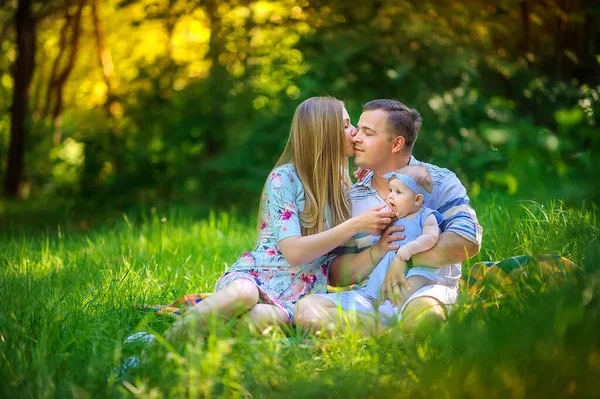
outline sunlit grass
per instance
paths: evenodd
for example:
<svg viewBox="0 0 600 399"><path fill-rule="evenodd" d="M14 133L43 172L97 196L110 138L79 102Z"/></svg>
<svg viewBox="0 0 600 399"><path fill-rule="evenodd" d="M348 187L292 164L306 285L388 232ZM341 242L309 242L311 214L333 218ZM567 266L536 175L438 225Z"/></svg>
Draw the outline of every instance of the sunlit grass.
<svg viewBox="0 0 600 399"><path fill-rule="evenodd" d="M335 340L306 339L300 331L272 332L264 337L214 320L211 333L176 348L166 343L161 336L172 320L133 308L134 303L167 303L184 294L210 291L219 275L244 252L252 248L255 226L224 213L200 219L183 209L132 212L98 223L86 230L76 221L33 231L14 229L0 231L0 397L130 396L143 397L179 396L186 397L340 397L469 396L512 397L586 395L593 393L600 376L599 310L600 280L598 276L598 226L596 209L570 209L555 201L542 204L491 197L475 203L484 232L484 246L476 260L497 260L514 255L557 252L583 267L557 291L543 284L537 292L505 297L489 306L476 306L463 299L444 330L415 345L400 343L387 336L376 339L361 339L353 333ZM123 345L123 338L136 331L152 331L158 335L158 342L145 352L143 364L120 375L119 367L132 350Z"/></svg>

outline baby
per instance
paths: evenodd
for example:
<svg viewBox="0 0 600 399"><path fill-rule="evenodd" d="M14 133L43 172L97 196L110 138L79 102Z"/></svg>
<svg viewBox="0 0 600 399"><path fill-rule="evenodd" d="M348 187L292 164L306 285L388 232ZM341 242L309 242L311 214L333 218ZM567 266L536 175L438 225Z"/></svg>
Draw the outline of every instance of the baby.
<svg viewBox="0 0 600 399"><path fill-rule="evenodd" d="M406 270L406 263L414 254L426 251L433 247L437 243L440 233L439 225L442 221L442 216L436 211L425 207L424 203L432 189L432 179L424 166L416 165L406 167L383 176L388 178L389 193L386 199L387 205L398 219L391 224L404 226L404 240L396 242L401 245L395 254L393 250L388 252L371 274L365 292L372 297L383 302L388 298L394 306L401 306L409 295L411 279L419 279L420 275L408 278L408 286L402 287L400 282L395 282L385 274L389 272L405 274ZM383 314L394 312L388 316L393 316L395 310L384 311L384 305L379 310ZM372 244L378 241L380 237L372 237Z"/></svg>

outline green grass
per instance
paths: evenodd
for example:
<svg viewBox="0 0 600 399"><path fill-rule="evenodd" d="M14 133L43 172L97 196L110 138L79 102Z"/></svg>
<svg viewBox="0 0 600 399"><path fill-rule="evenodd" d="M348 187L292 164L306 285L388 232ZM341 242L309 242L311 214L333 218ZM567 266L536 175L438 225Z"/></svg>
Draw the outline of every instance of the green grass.
<svg viewBox="0 0 600 399"><path fill-rule="evenodd" d="M175 348L160 339L172 320L134 309L133 303L166 303L183 294L210 291L219 275L242 253L252 248L255 229L248 221L223 213L202 218L182 207L168 211L139 210L107 219L82 222L84 217L65 217L63 223L28 228L16 218L0 227L0 397L8 397L278 397L493 397L592 396L600 387L600 288L597 210L590 206L570 210L558 202L545 203L517 202L491 196L474 202L485 234L482 251L474 260L497 260L513 255L557 252L583 267L557 290L541 281L535 292L527 292L486 303L462 301L442 331L433 333L415 345L399 343L386 336L375 339L361 339L352 333L332 341L311 340L291 345L278 331L262 338L215 321L212 333ZM124 337L136 331L158 332L159 343L146 351L147 361L119 377L116 371L131 349L122 345ZM301 332L290 331L291 338L302 338Z"/></svg>

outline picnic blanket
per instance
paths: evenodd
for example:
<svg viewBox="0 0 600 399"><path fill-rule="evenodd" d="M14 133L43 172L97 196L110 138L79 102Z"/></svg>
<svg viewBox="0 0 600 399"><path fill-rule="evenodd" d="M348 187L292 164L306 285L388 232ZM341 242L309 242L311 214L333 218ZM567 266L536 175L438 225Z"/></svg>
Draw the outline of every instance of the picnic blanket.
<svg viewBox="0 0 600 399"><path fill-rule="evenodd" d="M568 259L556 254L545 254L536 256L530 255L515 256L496 262L477 262L467 269L467 273L463 272L463 278L461 282L462 291L468 295L470 299L475 300L498 299L513 295L554 289L575 276L574 272L579 267Z"/></svg>
<svg viewBox="0 0 600 399"><path fill-rule="evenodd" d="M463 269L462 290L472 298L500 298L516 290L533 291L541 287L555 288L571 276L573 271L577 269L576 265L568 259L556 254L535 255L528 255L515 256L498 261L483 261L475 263L467 268L466 273ZM185 311L213 293L201 293L199 294L187 294L166 305L136 305L138 309L151 310L162 316L168 316L176 318L181 317ZM351 289L351 287L336 287L328 286L328 292L338 292L342 290Z"/></svg>

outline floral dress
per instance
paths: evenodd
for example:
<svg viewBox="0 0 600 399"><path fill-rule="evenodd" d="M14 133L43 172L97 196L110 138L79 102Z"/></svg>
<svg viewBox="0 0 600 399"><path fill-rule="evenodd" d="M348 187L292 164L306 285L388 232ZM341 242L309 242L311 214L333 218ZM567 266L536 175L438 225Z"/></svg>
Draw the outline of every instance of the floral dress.
<svg viewBox="0 0 600 399"><path fill-rule="evenodd" d="M301 236L301 228L299 214L304 209L305 199L303 186L292 163L276 167L268 177L262 202L262 212L260 218L260 236L257 246L253 251L245 253L225 274L220 277L215 286L215 291L223 290L230 282L239 279L250 280L257 285L261 303L274 305L285 311L290 321L293 321L293 308L300 299L311 293L327 293L328 258L325 254L306 264L291 266L284 258L279 247L279 241L292 236ZM324 229L330 227L331 214L328 208L324 220Z"/></svg>

